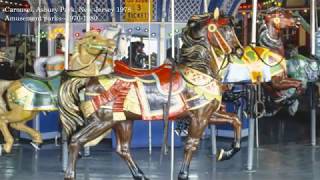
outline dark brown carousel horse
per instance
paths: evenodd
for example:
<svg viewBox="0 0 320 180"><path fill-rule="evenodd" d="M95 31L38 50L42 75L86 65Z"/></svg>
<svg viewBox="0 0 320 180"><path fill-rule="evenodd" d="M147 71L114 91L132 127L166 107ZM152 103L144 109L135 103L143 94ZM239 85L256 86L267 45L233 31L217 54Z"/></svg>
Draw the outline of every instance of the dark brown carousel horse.
<svg viewBox="0 0 320 180"><path fill-rule="evenodd" d="M59 91L59 105L60 117L64 128L70 139L68 167L65 173L65 180L74 180L76 173L76 163L80 149L91 142L96 141L110 129L114 129L117 139L117 147L116 152L126 161L134 179L141 180L147 178L132 157L130 149L133 121L139 119L148 120L163 119L163 104L167 103L171 81L172 89L170 103L169 119L173 120L184 117L190 117L190 123L188 137L185 145L184 160L178 176L178 180L187 180L189 175L189 167L193 154L197 149L199 142L204 130L209 124L230 123L235 127L235 138L231 148L225 151L221 151L218 156L219 161L229 159L240 150L241 130L241 122L235 114L227 113L220 109L221 101L221 85L218 74L219 69L212 55L211 48L212 44L208 37L211 33L207 27L216 22L211 14L193 16L185 28L184 43L180 60L174 67L167 64L153 70L141 70L131 69L122 62L115 62L114 73L104 76L87 78L83 77L74 77L64 82ZM85 89L85 97L80 99L79 92ZM200 34L205 38L198 39L196 34ZM203 23L202 19L206 19L207 23Z"/></svg>
<svg viewBox="0 0 320 180"><path fill-rule="evenodd" d="M263 82L262 84L265 90L269 92L275 101L282 101L287 97L283 94L289 94L285 92L295 92L295 96L300 95L303 90L301 81L291 78L287 77L287 70L286 61L284 57L277 51L273 51L273 48L268 49L264 47L260 47L258 46L254 47L251 45L243 47L237 37L234 31L232 19L227 17L221 17L217 23L217 30L226 41L227 44L225 48L231 55L229 60L227 62L231 65L238 64L237 71L234 71L234 77L238 78L241 74L241 64L248 67L250 71L256 71L259 67L263 72L267 72L264 70L269 69L270 81ZM288 14L280 16L281 15L272 15L268 16L268 26L275 26L278 28L283 28L295 26L296 22L294 18ZM233 74L227 70L225 74L229 76ZM222 43L216 43L215 47L220 47ZM225 65L226 69L230 66Z"/></svg>
<svg viewBox="0 0 320 180"><path fill-rule="evenodd" d="M259 36L258 44L263 47L269 48L273 52L277 53L284 57L285 55L285 50L283 42L282 33L285 30L291 28L297 28L299 24L298 20L294 17L292 13L281 8L273 7L274 8L269 8L265 14L262 14L263 19L260 27L258 32ZM302 78L295 79L287 77L281 79L278 77L274 80L279 82L269 85L265 83L264 88L268 94L270 94L275 103L272 103L276 106L280 106L285 105L289 107L289 111L291 115L294 115L297 110L298 103L297 96L301 95L305 87L300 79ZM297 72L293 72L289 68L286 72L291 75ZM300 84L299 86L295 86L295 90L291 89L293 87L288 84ZM290 63L293 63L289 60L286 66L290 67Z"/></svg>

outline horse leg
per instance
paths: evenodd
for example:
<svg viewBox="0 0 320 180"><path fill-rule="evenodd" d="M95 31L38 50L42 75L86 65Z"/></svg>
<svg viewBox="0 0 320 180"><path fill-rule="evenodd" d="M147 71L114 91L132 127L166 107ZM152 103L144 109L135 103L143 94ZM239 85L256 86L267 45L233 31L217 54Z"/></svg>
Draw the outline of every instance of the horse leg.
<svg viewBox="0 0 320 180"><path fill-rule="evenodd" d="M191 111L190 114L191 120L188 133L188 137L185 145L184 156L184 160L178 176L178 180L188 180L190 162L191 162L194 150L195 151L196 151L204 130L208 125L208 120L213 112L216 108L210 104L209 105L197 110Z"/></svg>
<svg viewBox="0 0 320 180"><path fill-rule="evenodd" d="M217 111L219 112L214 112L212 117L209 119L208 123L211 124L223 124L228 123L232 125L235 133L234 137L234 141L232 145L231 149L230 149L226 151L223 149L222 148L218 154L217 159L219 161L227 160L234 156L240 149L242 147L240 146L241 140L241 132L242 124L237 115L233 113L230 113L222 111Z"/></svg>
<svg viewBox="0 0 320 180"><path fill-rule="evenodd" d="M148 179L132 158L130 150L130 144L132 136L132 129L133 121L129 120L130 121L125 121L118 124L113 128L115 132L117 139L117 147L116 151L119 155L120 157L126 161L134 179L137 180L146 180Z"/></svg>
<svg viewBox="0 0 320 180"><path fill-rule="evenodd" d="M14 140L9 130L6 122L0 121L0 131L1 131L4 138L5 144L4 143L3 148L6 153L10 153L11 152L14 141Z"/></svg>
<svg viewBox="0 0 320 180"><path fill-rule="evenodd" d="M89 121L90 123L85 127L79 131L79 132L72 136L69 146L69 156L68 165L67 169L65 173L65 180L75 180L75 175L76 163L80 149L83 146L87 143L99 137L100 136L112 127L115 123L112 121L104 120L106 121L101 121L96 118L93 120Z"/></svg>
<svg viewBox="0 0 320 180"><path fill-rule="evenodd" d="M29 127L25 124L28 121L22 121L24 122L20 122L10 123L10 126L15 129L19 131L25 132L26 133L32 138L32 142L36 144L36 145L40 145L43 141L42 142L42 137L40 133L41 132L36 131L36 130Z"/></svg>

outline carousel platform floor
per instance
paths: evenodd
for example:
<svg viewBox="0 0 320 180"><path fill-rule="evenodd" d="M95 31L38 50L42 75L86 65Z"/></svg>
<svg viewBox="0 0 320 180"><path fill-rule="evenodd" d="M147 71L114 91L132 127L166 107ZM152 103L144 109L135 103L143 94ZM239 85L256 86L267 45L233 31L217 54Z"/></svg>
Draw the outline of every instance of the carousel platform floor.
<svg viewBox="0 0 320 180"><path fill-rule="evenodd" d="M288 118L280 114L280 115L273 118L264 119L260 121L260 139L262 144L261 148L255 150L254 172L250 173L245 171L245 167L247 160L247 138L243 139L242 150L231 160L223 162L215 162L214 158L210 154L210 140L202 141L199 152L195 154L190 170L190 180L257 180L281 180L285 179L296 180L320 180L320 147L312 147L308 145L309 133L309 117L305 114L299 114L293 118ZM13 154L0 156L0 180L63 180L63 174L61 170L61 163L60 148L50 144L45 146L37 153L32 149L31 145L25 144L14 148ZM78 180L131 180L132 178L126 165L111 148L110 143L105 142L92 149L90 157L84 157L78 161L77 176ZM152 155L150 156L147 149L136 149L132 150L135 158L142 169L151 180L170 180L170 156L165 156L162 163L160 163L160 149L155 148ZM176 178L180 167L183 156L183 149L178 147L175 151L176 156L175 161L175 176ZM230 145L230 140L222 139L218 139L219 147Z"/></svg>

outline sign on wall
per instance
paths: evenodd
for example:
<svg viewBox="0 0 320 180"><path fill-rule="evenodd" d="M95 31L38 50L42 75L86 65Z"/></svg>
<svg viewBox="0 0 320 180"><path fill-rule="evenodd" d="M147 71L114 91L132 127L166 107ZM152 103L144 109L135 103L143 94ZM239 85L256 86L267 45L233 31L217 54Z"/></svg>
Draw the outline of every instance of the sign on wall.
<svg viewBox="0 0 320 180"><path fill-rule="evenodd" d="M152 21L153 13L153 0L124 0L125 8L125 13L124 20L128 22L148 22L149 20L149 12L150 12L151 17L150 18ZM150 6L151 10L149 11L149 5L150 3Z"/></svg>

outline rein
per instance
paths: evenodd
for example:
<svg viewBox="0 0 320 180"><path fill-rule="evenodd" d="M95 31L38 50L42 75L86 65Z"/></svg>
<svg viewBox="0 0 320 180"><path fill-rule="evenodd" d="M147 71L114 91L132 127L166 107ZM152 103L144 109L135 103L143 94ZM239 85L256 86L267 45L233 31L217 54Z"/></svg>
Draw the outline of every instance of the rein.
<svg viewBox="0 0 320 180"><path fill-rule="evenodd" d="M252 45L248 45L251 49L252 50L253 50L258 57L260 61L261 61L266 65L270 67L274 67L282 63L282 61L283 61L286 59L282 57L282 59L274 65L271 65L264 61L264 60L258 53L254 48Z"/></svg>

